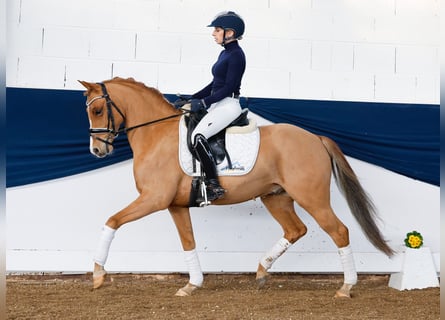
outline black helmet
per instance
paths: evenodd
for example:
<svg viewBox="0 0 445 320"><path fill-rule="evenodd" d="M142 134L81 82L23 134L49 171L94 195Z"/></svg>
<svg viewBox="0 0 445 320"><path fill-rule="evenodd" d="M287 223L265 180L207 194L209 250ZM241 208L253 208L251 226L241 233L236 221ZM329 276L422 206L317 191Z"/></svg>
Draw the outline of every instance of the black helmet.
<svg viewBox="0 0 445 320"><path fill-rule="evenodd" d="M232 11L224 11L226 12L219 13L214 19L207 27L219 27L225 30L230 29L234 31L236 39L241 39L244 32L245 26L243 19L239 15Z"/></svg>

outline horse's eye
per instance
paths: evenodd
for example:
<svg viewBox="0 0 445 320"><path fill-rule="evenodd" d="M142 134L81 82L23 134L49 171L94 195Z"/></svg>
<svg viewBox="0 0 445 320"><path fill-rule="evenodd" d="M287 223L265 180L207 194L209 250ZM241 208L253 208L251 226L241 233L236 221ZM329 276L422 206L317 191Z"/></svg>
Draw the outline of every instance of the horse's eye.
<svg viewBox="0 0 445 320"><path fill-rule="evenodd" d="M93 110L94 115L98 116L102 115L103 111L103 108L97 108Z"/></svg>

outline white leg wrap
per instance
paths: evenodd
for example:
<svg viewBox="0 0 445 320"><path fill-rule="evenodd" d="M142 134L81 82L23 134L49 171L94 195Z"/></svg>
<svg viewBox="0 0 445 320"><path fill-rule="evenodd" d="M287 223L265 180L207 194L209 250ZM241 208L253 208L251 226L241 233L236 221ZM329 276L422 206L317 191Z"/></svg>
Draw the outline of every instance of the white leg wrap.
<svg viewBox="0 0 445 320"><path fill-rule="evenodd" d="M184 251L185 262L189 272L189 278L190 276L189 282L194 285L198 287L201 287L203 283L203 274L201 270L199 259L197 253L195 249L188 251Z"/></svg>
<svg viewBox="0 0 445 320"><path fill-rule="evenodd" d="M104 266L108 256L110 246L115 234L116 230L111 228L106 225L102 228L102 232L97 249L95 255L93 259L96 263L102 266Z"/></svg>
<svg viewBox="0 0 445 320"><path fill-rule="evenodd" d="M271 267L278 257L280 257L291 245L291 244L287 239L283 238L281 238L263 257L260 261L261 265L267 270Z"/></svg>
<svg viewBox="0 0 445 320"><path fill-rule="evenodd" d="M339 249L338 251L340 256L341 262L344 272L344 283L346 284L355 285L357 282L357 273L355 267L354 260L351 247L350 248L350 245L347 246Z"/></svg>

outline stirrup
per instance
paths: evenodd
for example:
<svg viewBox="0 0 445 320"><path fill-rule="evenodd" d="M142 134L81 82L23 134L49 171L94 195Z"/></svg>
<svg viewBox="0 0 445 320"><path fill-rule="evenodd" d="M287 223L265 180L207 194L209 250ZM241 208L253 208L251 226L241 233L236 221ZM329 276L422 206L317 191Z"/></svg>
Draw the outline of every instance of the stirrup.
<svg viewBox="0 0 445 320"><path fill-rule="evenodd" d="M200 189L202 197L203 198L199 197L197 200L198 204L199 202L199 207L203 207L211 204L211 203L208 198L207 194L207 190L206 185L203 179L200 184Z"/></svg>
<svg viewBox="0 0 445 320"><path fill-rule="evenodd" d="M203 207L211 204L211 201L217 200L218 199L223 198L224 194L225 194L226 190L219 185L219 183L212 181L213 182L207 181L201 181L200 189L202 197L198 198L197 201L198 202L200 207Z"/></svg>

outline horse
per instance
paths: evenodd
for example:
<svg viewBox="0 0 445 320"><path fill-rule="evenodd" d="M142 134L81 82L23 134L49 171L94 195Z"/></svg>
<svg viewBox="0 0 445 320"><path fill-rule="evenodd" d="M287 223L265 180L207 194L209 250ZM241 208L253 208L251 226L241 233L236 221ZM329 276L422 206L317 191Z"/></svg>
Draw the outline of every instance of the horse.
<svg viewBox="0 0 445 320"><path fill-rule="evenodd" d="M343 194L354 217L369 240L376 248L388 256L394 255L394 250L385 242L376 222L378 216L372 200L363 188L340 148L332 139L314 134L291 124L278 123L258 127L261 141L255 163L251 171L242 176L220 176L221 185L227 190L224 197L213 202L212 205L235 204L258 198L282 228L283 235L264 255L259 262L256 274L256 280L259 288L263 287L270 275L268 271L274 262L293 244L307 233L307 228L295 211L294 202L309 213L334 242L337 247L344 273L343 285L335 293L334 297L351 297L350 291L358 280L350 244L348 229L336 215L330 204L330 187L332 175ZM189 200L192 178L182 170L178 158L179 128L180 118L187 112L177 108L158 90L131 78L125 79L116 77L99 83L79 81L86 89L86 109L90 125L90 153L100 158L110 155L113 150L113 142L119 133L125 132L133 154L133 173L138 197L126 207L110 216L103 227L94 260L93 289L98 289L103 285L107 274L104 267L115 232L123 225L158 211L168 209L176 226L184 253L189 279L185 286L178 289L175 296L188 296L201 287L204 279L195 246L195 241L189 209Z"/></svg>

